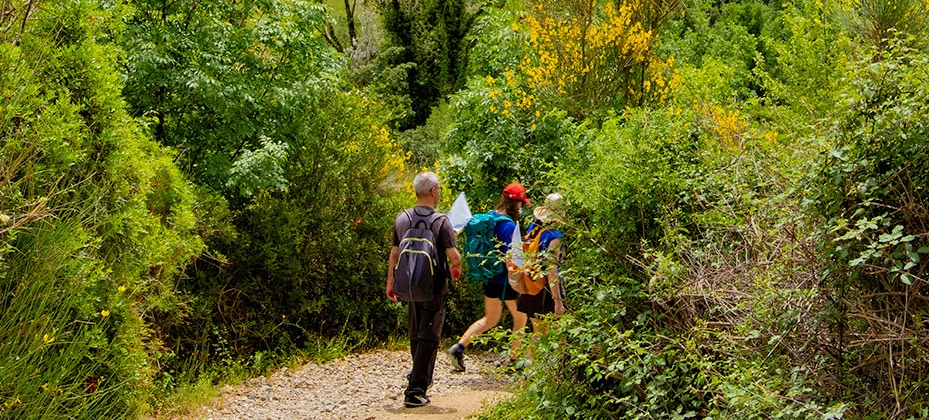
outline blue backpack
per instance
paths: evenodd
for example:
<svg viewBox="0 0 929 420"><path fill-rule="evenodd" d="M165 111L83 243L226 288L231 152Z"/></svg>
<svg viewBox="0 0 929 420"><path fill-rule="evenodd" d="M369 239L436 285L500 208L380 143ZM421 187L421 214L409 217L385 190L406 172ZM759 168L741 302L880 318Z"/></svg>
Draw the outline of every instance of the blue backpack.
<svg viewBox="0 0 929 420"><path fill-rule="evenodd" d="M440 258L440 254L436 246L436 239L432 229L434 223L445 215L436 212L424 218L408 210L404 212L410 220L410 227L403 235L400 242L397 262L394 268L394 291L398 298L407 302L419 302L432 300L436 281L444 276L444 265Z"/></svg>
<svg viewBox="0 0 929 420"><path fill-rule="evenodd" d="M506 273L505 256L497 248L494 232L496 224L502 221L513 221L510 217L503 215L498 215L493 211L474 215L464 228L466 236L465 255L468 266L468 274L473 280L480 281L486 284L493 278Z"/></svg>

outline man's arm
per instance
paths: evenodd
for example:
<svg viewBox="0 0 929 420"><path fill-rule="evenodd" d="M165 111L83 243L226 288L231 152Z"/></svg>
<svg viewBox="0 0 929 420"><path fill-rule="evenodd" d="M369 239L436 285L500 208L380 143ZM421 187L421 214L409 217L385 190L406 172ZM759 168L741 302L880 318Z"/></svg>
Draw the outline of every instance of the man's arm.
<svg viewBox="0 0 929 420"><path fill-rule="evenodd" d="M449 270L452 280L456 280L460 278L462 274L461 256L457 248L447 248L446 251L450 264L450 269Z"/></svg>
<svg viewBox="0 0 929 420"><path fill-rule="evenodd" d="M462 272L461 261L461 256L457 248L457 244L454 230L448 218L444 216L443 217L438 237L439 239L439 243L444 245L446 251L446 255L449 261L449 273L453 281L461 277Z"/></svg>
<svg viewBox="0 0 929 420"><path fill-rule="evenodd" d="M392 246L390 254L388 261L387 278L386 287L386 296L392 301L397 302L397 297L393 291L394 281L394 267L396 266L398 257L399 250L399 246ZM459 268L459 274L460 272L460 266Z"/></svg>

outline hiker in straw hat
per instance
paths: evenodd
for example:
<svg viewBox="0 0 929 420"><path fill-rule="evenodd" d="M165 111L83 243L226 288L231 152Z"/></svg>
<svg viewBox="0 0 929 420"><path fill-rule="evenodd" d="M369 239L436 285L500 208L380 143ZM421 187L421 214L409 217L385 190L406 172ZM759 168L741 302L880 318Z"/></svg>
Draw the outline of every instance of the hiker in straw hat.
<svg viewBox="0 0 929 420"><path fill-rule="evenodd" d="M563 221L565 200L560 194L554 193L548 195L545 199L543 205L536 207L533 212L535 220L529 227L524 243L529 243L539 237L538 250L538 259L547 281L547 285L537 295L521 294L517 300L517 310L526 314L531 321L534 331L544 333L548 331L548 324L542 321L540 316L553 313L559 315L565 313L564 296L564 291L559 282L558 270L560 261L563 255L562 239L564 234L557 228Z"/></svg>

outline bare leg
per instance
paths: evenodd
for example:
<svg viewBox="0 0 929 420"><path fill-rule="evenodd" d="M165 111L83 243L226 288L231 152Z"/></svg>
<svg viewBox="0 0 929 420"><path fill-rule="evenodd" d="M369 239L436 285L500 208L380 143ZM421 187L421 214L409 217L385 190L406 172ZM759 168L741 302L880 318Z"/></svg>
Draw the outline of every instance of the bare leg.
<svg viewBox="0 0 929 420"><path fill-rule="evenodd" d="M535 342L538 338L539 335L547 333L549 330L549 322L534 317L530 319L532 324L533 330L530 336L530 343ZM526 355L529 359L533 359L535 355L531 350L530 353Z"/></svg>
<svg viewBox="0 0 929 420"><path fill-rule="evenodd" d="M509 300L505 302L508 310L513 318L513 331L516 332L520 331L526 326L527 322L527 317L526 313L520 312L517 309L516 300Z"/></svg>
<svg viewBox="0 0 929 420"><path fill-rule="evenodd" d="M505 301L508 309L513 318L513 331L516 336L516 338L511 347L511 354L510 356L511 360L515 360L520 350L522 337L527 323L527 313L519 312L516 308L516 303L515 299L510 301Z"/></svg>
<svg viewBox="0 0 929 420"><path fill-rule="evenodd" d="M458 343L465 347L468 346L475 337L489 330L494 327L499 323L502 313L501 303L500 299L494 298L490 298L485 296L484 300L485 316L474 322L466 331L462 336ZM525 317L523 323L525 325Z"/></svg>

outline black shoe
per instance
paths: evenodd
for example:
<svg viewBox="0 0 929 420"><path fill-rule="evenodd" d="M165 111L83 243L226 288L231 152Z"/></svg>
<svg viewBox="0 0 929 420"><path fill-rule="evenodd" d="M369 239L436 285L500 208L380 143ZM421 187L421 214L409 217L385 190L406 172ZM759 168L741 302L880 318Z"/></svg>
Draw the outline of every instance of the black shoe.
<svg viewBox="0 0 929 420"><path fill-rule="evenodd" d="M425 406L432 401L426 396L424 391L419 388L414 388L407 391L404 400L404 405L409 408Z"/></svg>
<svg viewBox="0 0 929 420"><path fill-rule="evenodd" d="M463 350L458 349L460 348L457 344L449 348L446 352L449 356L451 360L451 364L456 372L464 372L466 369L464 363Z"/></svg>

